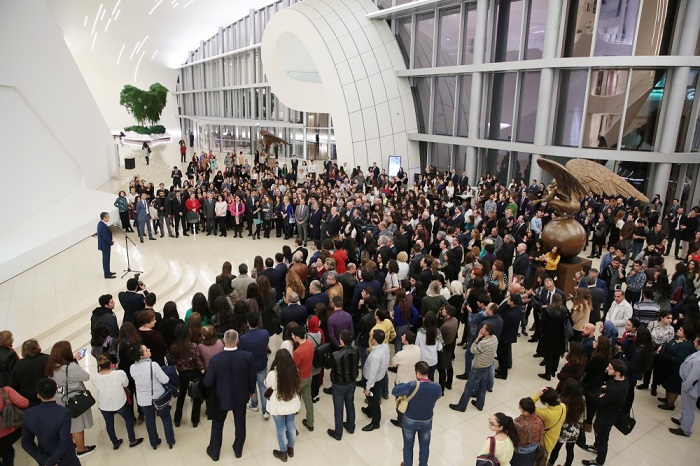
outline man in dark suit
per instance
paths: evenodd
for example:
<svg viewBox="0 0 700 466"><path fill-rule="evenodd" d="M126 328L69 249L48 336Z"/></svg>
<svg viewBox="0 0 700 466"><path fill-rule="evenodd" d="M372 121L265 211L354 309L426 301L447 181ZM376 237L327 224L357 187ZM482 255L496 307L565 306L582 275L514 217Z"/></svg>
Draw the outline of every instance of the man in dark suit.
<svg viewBox="0 0 700 466"><path fill-rule="evenodd" d="M111 231L108 225L110 220L110 215L106 212L101 212L100 217L100 221L97 226L98 251L99 249L102 253L102 262L104 278L108 279L112 279L116 278L116 273L110 271L110 267L111 247L114 243Z"/></svg>
<svg viewBox="0 0 700 466"><path fill-rule="evenodd" d="M142 193L141 198L136 204L136 215L138 223L138 233L141 244L144 242L143 235L144 237L144 228L147 227L149 239L154 240L151 223L151 219L149 205L146 193Z"/></svg>
<svg viewBox="0 0 700 466"><path fill-rule="evenodd" d="M456 206L454 210L454 214L448 221L448 226L459 228L463 228L465 223L464 215L462 214L462 210L460 206Z"/></svg>
<svg viewBox="0 0 700 466"><path fill-rule="evenodd" d="M210 236L212 234L216 234L216 218L215 209L216 199L214 199L213 193L211 190L208 194L208 198L204 200L202 208L206 221L207 236ZM161 228L161 238L163 232Z"/></svg>
<svg viewBox="0 0 700 466"><path fill-rule="evenodd" d="M295 184L296 182L298 167L298 160L295 154L292 156L291 165L291 170L295 180Z"/></svg>
<svg viewBox="0 0 700 466"><path fill-rule="evenodd" d="M303 263L306 263L309 253L305 242L302 242L301 238L296 238L295 241L296 248L293 252L292 255L297 254L295 253L300 252L302 255L302 259Z"/></svg>
<svg viewBox="0 0 700 466"><path fill-rule="evenodd" d="M309 286L309 295L306 300L305 305L307 312L309 316L315 314L315 306L320 303L329 306L329 298L327 293L323 292L321 282L318 280L313 280Z"/></svg>
<svg viewBox="0 0 700 466"><path fill-rule="evenodd" d="M462 174L459 179L459 188L461 192L465 191L469 183L469 179L466 173L466 171L463 171Z"/></svg>
<svg viewBox="0 0 700 466"><path fill-rule="evenodd" d="M421 261L424 256L422 253L422 248L420 244L414 243L412 247L413 252L413 256L409 263L409 268L408 275L414 274L418 274L421 270Z"/></svg>
<svg viewBox="0 0 700 466"><path fill-rule="evenodd" d="M513 263L512 274L514 276L520 275L524 279L526 277L529 266L529 257L527 253L527 247L525 243L519 243L516 248L516 255Z"/></svg>
<svg viewBox="0 0 700 466"><path fill-rule="evenodd" d="M208 369L205 374L203 381L205 387L212 388L211 392L216 398L217 405L212 420L210 442L206 450L207 455L214 461L218 461L221 449L223 428L228 411L233 411L235 434L233 448L236 458L241 458L246 435L246 405L255 393L256 383L256 373L253 367L253 356L249 351L238 350L238 333L234 330L227 330L224 335L224 350L211 358Z"/></svg>
<svg viewBox="0 0 700 466"><path fill-rule="evenodd" d="M276 294L276 300L279 301L282 297L285 290L285 282L287 271L287 267L284 263L284 257L282 253L277 253L275 256L275 265L273 269L266 273L272 287L275 288Z"/></svg>
<svg viewBox="0 0 700 466"><path fill-rule="evenodd" d="M185 209L183 199L180 191L176 191L174 198L170 199L170 214L174 218L175 232L175 238L179 237L180 222L182 224L183 236L188 236L186 224L186 219L184 215Z"/></svg>
<svg viewBox="0 0 700 466"><path fill-rule="evenodd" d="M308 206L306 204L306 199L302 197L299 201L299 205L295 208L295 218L297 226L298 236L302 241L305 247L308 240L309 215L310 213Z"/></svg>
<svg viewBox="0 0 700 466"><path fill-rule="evenodd" d="M339 235L341 226L341 220L338 211L337 207L333 206L331 209L331 215L329 219L327 224L326 233L327 237L332 239Z"/></svg>
<svg viewBox="0 0 700 466"><path fill-rule="evenodd" d="M57 405L55 399L57 388L55 380L44 378L38 381L36 387L37 394L43 403L27 410L24 414L21 442L23 449L40 465L80 466L80 462L77 456L70 431L71 425L71 417L70 412L67 408ZM90 446L83 455L95 450L95 446Z"/></svg>
<svg viewBox="0 0 700 466"><path fill-rule="evenodd" d="M126 283L127 291L119 292L118 297L121 305L124 310L124 315L122 323L126 322L130 322L134 323L134 318L135 314L145 309L145 296L140 291L144 288L137 278L129 278Z"/></svg>
<svg viewBox="0 0 700 466"><path fill-rule="evenodd" d="M543 286L538 294L534 295L535 299L540 303L543 313L551 303L554 294L558 294L561 296L563 303L566 303L566 294L560 289L555 287L554 282L551 278L546 278ZM534 318L535 332L533 336L528 342L534 342L538 341L541 334L541 327L539 323L539 313L533 313Z"/></svg>
<svg viewBox="0 0 700 466"><path fill-rule="evenodd" d="M321 241L321 232L320 228L322 219L322 212L318 205L318 202L314 200L311 206L310 214L309 219L309 234L312 240L317 241Z"/></svg>
<svg viewBox="0 0 700 466"><path fill-rule="evenodd" d="M290 322L294 322L301 326L306 326L307 317L310 315L305 307L299 303L299 296L295 291L290 291L287 297L289 304L283 308L282 308L280 317L283 330L283 339L287 338L287 326Z"/></svg>
<svg viewBox="0 0 700 466"><path fill-rule="evenodd" d="M601 320L601 308L605 302L607 295L607 291L603 288L598 286L596 281L603 281L591 275L589 275L584 278L585 282L585 286L580 284L579 288L587 287L591 296L592 306L589 317L589 321L591 324L595 324Z"/></svg>

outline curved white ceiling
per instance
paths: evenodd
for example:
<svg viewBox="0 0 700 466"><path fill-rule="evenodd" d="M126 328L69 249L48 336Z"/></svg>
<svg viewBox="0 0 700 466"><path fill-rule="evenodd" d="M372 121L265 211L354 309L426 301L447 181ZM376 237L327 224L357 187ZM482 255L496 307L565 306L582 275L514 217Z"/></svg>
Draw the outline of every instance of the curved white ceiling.
<svg viewBox="0 0 700 466"><path fill-rule="evenodd" d="M270 4L274 0L83 0L79 1L45 0L75 57L89 53L112 56L114 65L132 67L135 73L139 62L151 60L169 68L182 64L187 58L187 52L196 49L201 41L209 38L215 34L219 27L225 27L248 14L251 9L257 9Z"/></svg>

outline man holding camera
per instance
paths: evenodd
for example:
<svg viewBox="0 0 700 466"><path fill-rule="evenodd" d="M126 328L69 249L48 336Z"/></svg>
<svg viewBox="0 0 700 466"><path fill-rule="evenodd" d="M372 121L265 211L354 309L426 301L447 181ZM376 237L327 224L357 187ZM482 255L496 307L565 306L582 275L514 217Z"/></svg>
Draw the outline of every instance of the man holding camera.
<svg viewBox="0 0 700 466"><path fill-rule="evenodd" d="M127 291L119 292L118 297L121 305L124 310L124 315L122 325L126 322L130 322L134 323L135 315L139 312L145 310L145 295L147 293L145 284L138 279L140 274L136 274L134 278L128 279L126 285Z"/></svg>

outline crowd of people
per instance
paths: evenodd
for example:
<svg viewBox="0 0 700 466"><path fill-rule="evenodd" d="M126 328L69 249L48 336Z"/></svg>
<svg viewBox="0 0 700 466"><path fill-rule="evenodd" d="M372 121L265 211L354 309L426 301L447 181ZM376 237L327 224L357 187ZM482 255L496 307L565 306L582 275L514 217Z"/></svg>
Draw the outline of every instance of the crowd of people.
<svg viewBox="0 0 700 466"><path fill-rule="evenodd" d="M195 294L184 315L171 300L161 305L138 277L130 278L117 299L125 315L119 325L114 296L102 295L91 317L91 350L100 370L91 379L97 390L96 402L115 450L123 443L114 432L114 413L125 419L130 448L140 444L133 427L145 420L149 443L154 450L162 443L155 419L160 418L166 442L172 449L187 399L191 399L190 424L200 424L202 404L212 428L206 452L213 461L219 460L225 416L232 410L235 427L234 454L240 458L246 438L246 410L273 419L280 447L271 453L282 462L294 456L297 413L305 413L300 425L314 431L314 405L322 393L333 396L334 424L326 433L336 441L356 431L355 391L359 386L365 397L363 432L377 430L382 421L381 403L395 396L397 417L389 421L404 432L403 464L412 465L415 437L419 445L419 465L427 465L434 406L457 379L467 381L458 403L448 405L455 411L482 410L496 379L512 378L513 344L529 336L543 365L542 379L559 381L518 402L519 417L496 413L489 418L489 433L480 456L494 455L502 465L554 464L564 446L567 466L573 463L576 445L597 455L583 464L604 465L611 429L630 417L636 391L665 389L659 409L673 411L680 396L681 415L670 433L690 437L700 388L700 338L696 338L700 281L700 239L695 207L686 215L678 201L664 211L658 198L646 206L633 199L606 199L589 192L577 217L586 230L594 258L606 251L599 267L580 271L574 293L566 294L557 279L558 250L545 250L539 235L554 215L546 203L532 203L546 195L547 187L535 181L505 184L488 175L472 186L466 176L430 168L410 182L404 170L392 177L376 166L346 170L329 161L319 176L298 177L298 162L285 175L261 165L233 164L214 174L206 153L192 161L186 182L176 167L170 189L135 178L117 200L123 227L131 229L139 198L152 208L149 217L135 216L142 237L146 228L175 236L202 233L267 238L273 233L295 241L270 257L255 256L251 265L225 263L212 286ZM65 342L56 343L47 356L33 339L22 344L22 360L13 352L11 332L0 332L0 372L9 400L17 405L67 404L63 394L82 390L90 375L77 364L82 355ZM73 464L96 447L84 444L84 430L94 426L90 409L60 426L72 433L73 443L61 450L60 464ZM41 465L56 458L49 440L24 423L21 444ZM3 460L11 456L14 431L0 430ZM465 368L454 375L455 353L465 348ZM669 273L665 263L675 241L677 263ZM271 338L282 337L281 348L273 353ZM390 392L388 372L396 372Z"/></svg>

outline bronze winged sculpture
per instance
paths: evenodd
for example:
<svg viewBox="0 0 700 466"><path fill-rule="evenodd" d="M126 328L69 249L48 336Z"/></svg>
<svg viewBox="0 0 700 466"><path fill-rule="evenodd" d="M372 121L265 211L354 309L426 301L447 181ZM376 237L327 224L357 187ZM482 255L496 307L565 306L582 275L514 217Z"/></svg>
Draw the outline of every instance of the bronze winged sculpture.
<svg viewBox="0 0 700 466"><path fill-rule="evenodd" d="M633 197L643 202L649 202L648 198L621 177L600 164L586 159L573 159L567 162L565 166L550 160L541 158L537 160L539 166L554 178L549 188L549 194L541 200L534 201L533 205L546 201L558 217L546 225L542 233L542 240L547 251L556 245L563 259L574 257L582 251L585 244L585 230L573 216L580 211L581 202L589 191L608 196L616 196Z"/></svg>
<svg viewBox="0 0 700 466"><path fill-rule="evenodd" d="M290 145L289 143L283 139L278 137L271 133L265 130L260 130L260 138L258 142L262 151L265 155L269 155L269 151L277 145L282 144Z"/></svg>

